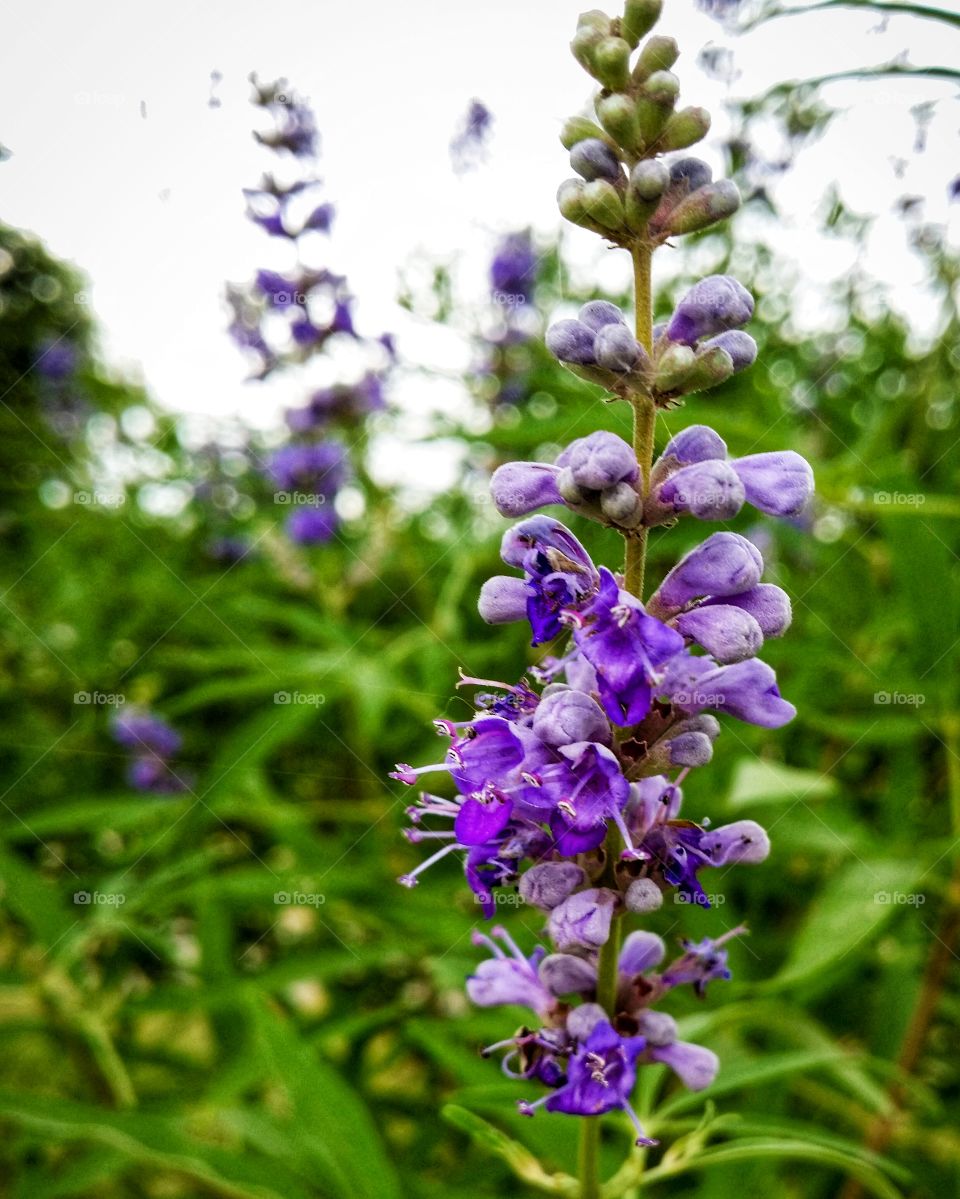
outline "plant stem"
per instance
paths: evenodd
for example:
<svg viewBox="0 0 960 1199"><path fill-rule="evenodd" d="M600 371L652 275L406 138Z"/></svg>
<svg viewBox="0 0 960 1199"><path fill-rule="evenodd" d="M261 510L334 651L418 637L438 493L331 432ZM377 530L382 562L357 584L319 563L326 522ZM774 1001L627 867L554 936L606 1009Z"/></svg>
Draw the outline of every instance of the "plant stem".
<svg viewBox="0 0 960 1199"><path fill-rule="evenodd" d="M633 249L636 320L636 337L649 354L652 348L652 247L638 241ZM651 396L637 392L630 397L633 410L633 446L641 472L642 494L647 496L653 459L656 409ZM619 919L615 916L611 924L610 934L599 955L596 1000L612 1018L616 1013L616 998L621 932ZM582 1199L600 1199L599 1164L600 1123L598 1117L582 1119L579 1166ZM626 536L625 589L642 599L647 539L647 528L640 528ZM605 881L612 881L613 867L623 847L616 829L611 828L605 843L606 858Z"/></svg>
<svg viewBox="0 0 960 1199"><path fill-rule="evenodd" d="M648 353L652 350L653 305L652 300L652 247L639 242L633 248L636 338ZM636 392L630 397L633 408L633 446L641 472L642 495L647 496L653 458L656 409L651 396ZM641 599L643 591L647 538L647 528L642 527L626 537L625 589Z"/></svg>

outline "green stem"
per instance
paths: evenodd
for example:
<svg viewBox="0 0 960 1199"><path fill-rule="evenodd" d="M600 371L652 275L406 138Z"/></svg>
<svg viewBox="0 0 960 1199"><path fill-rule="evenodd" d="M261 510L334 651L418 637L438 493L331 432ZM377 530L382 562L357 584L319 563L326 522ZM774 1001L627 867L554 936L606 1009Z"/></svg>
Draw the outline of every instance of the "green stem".
<svg viewBox="0 0 960 1199"><path fill-rule="evenodd" d="M634 279L636 318L636 337L648 353L652 350L653 305L652 300L652 247L638 242L633 249ZM633 446L641 471L642 493L647 496L653 458L656 409L651 396L638 393L631 396L633 411ZM642 599L648 529L642 527L626 536L626 554L624 574L625 589Z"/></svg>

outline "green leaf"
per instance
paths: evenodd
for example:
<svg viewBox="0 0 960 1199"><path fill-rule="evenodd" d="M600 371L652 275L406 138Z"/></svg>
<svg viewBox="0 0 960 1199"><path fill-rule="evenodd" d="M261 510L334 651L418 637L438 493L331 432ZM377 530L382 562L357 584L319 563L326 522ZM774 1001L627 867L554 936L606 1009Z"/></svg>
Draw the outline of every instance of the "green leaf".
<svg viewBox="0 0 960 1199"><path fill-rule="evenodd" d="M741 759L735 768L727 800L727 807L734 810L756 805L790 801L823 799L836 791L836 782L827 776L811 770L803 770L777 763L755 758Z"/></svg>
<svg viewBox="0 0 960 1199"><path fill-rule="evenodd" d="M764 991L814 983L819 989L833 982L837 968L855 966L861 958L852 956L854 950L862 950L895 912L906 910L906 901L896 902L896 897L913 895L912 888L922 868L916 861L873 860L868 861L857 860L841 868L826 885L808 909L803 925L792 939L790 952L785 964L774 978L761 986Z"/></svg>
<svg viewBox="0 0 960 1199"><path fill-rule="evenodd" d="M549 1174L545 1172L539 1162L525 1147L479 1116L457 1105L447 1104L441 1110L442 1117L465 1133L485 1151L502 1159L519 1179L536 1189L550 1194L567 1196L573 1199L580 1193L577 1180L565 1174Z"/></svg>

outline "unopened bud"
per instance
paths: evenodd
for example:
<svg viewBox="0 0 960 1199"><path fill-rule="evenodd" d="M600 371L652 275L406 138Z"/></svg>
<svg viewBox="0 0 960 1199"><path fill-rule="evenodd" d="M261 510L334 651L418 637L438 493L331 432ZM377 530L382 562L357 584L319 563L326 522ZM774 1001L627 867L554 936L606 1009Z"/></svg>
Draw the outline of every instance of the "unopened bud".
<svg viewBox="0 0 960 1199"><path fill-rule="evenodd" d="M689 347L682 345L671 345L660 357L657 365L655 377L655 388L662 393L673 392L681 388L694 369L696 362L695 352Z"/></svg>
<svg viewBox="0 0 960 1199"><path fill-rule="evenodd" d="M566 503L574 505L579 505L584 501L584 496L575 479L572 470L568 467L562 468L556 478L556 484L557 490Z"/></svg>
<svg viewBox="0 0 960 1199"><path fill-rule="evenodd" d="M645 82L654 72L669 70L679 58L679 46L674 38L663 36L656 36L649 39L641 50L633 71L633 80L638 83Z"/></svg>
<svg viewBox="0 0 960 1199"><path fill-rule="evenodd" d="M563 125L560 136L561 143L567 150L571 150L578 142L588 139L596 138L605 142L609 139L601 128L588 118L580 116L575 116L568 119Z"/></svg>
<svg viewBox="0 0 960 1199"><path fill-rule="evenodd" d="M641 40L657 22L662 12L663 0L626 0L625 9L621 22L621 33L632 48L636 47Z"/></svg>
<svg viewBox="0 0 960 1199"><path fill-rule="evenodd" d="M610 37L603 39L592 51L593 73L604 86L614 91L626 88L630 80L630 71L629 62L631 49L627 41L620 37Z"/></svg>
<svg viewBox="0 0 960 1199"><path fill-rule="evenodd" d="M652 879L643 878L634 880L628 888L625 897L625 905L628 911L637 914L647 914L659 909L663 903L663 895L660 889Z"/></svg>
<svg viewBox="0 0 960 1199"><path fill-rule="evenodd" d="M701 107L687 107L672 114L663 131L660 142L660 149L664 152L670 152L687 148L702 140L708 134L711 124L710 112Z"/></svg>
<svg viewBox="0 0 960 1199"><path fill-rule="evenodd" d="M683 383L683 392L688 393L704 390L718 385L733 376L735 368L731 355L721 345L713 345L697 353L693 370Z"/></svg>
<svg viewBox="0 0 960 1199"><path fill-rule="evenodd" d="M643 347L627 327L619 324L605 325L598 333L594 345L595 358L599 366L618 373L628 373L641 368L648 363L647 355Z"/></svg>
<svg viewBox="0 0 960 1199"><path fill-rule="evenodd" d="M670 234L678 235L696 232L732 215L740 208L741 198L736 186L731 180L721 180L698 189L678 204L669 216L666 227Z"/></svg>
<svg viewBox="0 0 960 1199"><path fill-rule="evenodd" d="M614 185L607 180L599 179L585 184L583 191L583 204L586 214L605 229L618 230L623 228L625 220L623 203L620 194Z"/></svg>
<svg viewBox="0 0 960 1199"><path fill-rule="evenodd" d="M636 104L637 118L641 137L644 147L648 148L657 143L668 121L679 93L679 81L670 71L655 72L643 87Z"/></svg>
<svg viewBox="0 0 960 1199"><path fill-rule="evenodd" d="M619 146L631 151L637 151L641 146L640 128L634 99L622 93L614 93L606 96L601 96L596 100L595 107L598 118L603 127Z"/></svg>
<svg viewBox="0 0 960 1199"><path fill-rule="evenodd" d="M570 152L570 162L573 169L587 181L603 178L614 181L621 177L621 165L617 156L603 140L590 138L577 143Z"/></svg>
<svg viewBox="0 0 960 1199"><path fill-rule="evenodd" d="M629 483L623 482L601 492L600 504L601 510L608 519L623 527L630 528L634 527L642 520L643 505L639 495Z"/></svg>
<svg viewBox="0 0 960 1199"><path fill-rule="evenodd" d="M654 160L643 160L635 165L631 173L625 200L625 209L628 225L635 232L642 232L649 218L657 206L661 197L669 182L669 173L664 163Z"/></svg>
<svg viewBox="0 0 960 1199"><path fill-rule="evenodd" d="M561 184L557 193L557 200L560 213L568 220L577 224L590 223L584 206L583 191L585 185L581 179L568 179Z"/></svg>
<svg viewBox="0 0 960 1199"><path fill-rule="evenodd" d="M570 44L570 48L574 56L583 68L594 75L594 55L597 47L606 35L606 31L600 30L596 26L580 24Z"/></svg>

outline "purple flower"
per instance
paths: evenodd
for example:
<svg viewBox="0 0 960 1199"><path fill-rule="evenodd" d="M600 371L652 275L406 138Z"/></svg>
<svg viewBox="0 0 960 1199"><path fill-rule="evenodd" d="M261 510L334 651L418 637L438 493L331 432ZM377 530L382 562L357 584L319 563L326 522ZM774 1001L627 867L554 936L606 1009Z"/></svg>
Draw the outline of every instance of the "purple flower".
<svg viewBox="0 0 960 1199"><path fill-rule="evenodd" d="M493 474L490 484L491 494L498 511L504 516L513 517L524 515L537 509L552 504L564 504L563 499L557 489L556 480L560 472L558 467L540 463L526 462L510 462L499 467Z"/></svg>
<svg viewBox="0 0 960 1199"><path fill-rule="evenodd" d="M474 974L468 977L466 987L469 998L479 1006L495 1006L510 1004L528 1007L544 1019L555 1007L555 999L540 980L538 969L545 952L542 947L537 947L529 958L525 957L504 927L498 926L492 928L489 936L476 931L472 935L473 944L487 947L494 956L480 963ZM499 939L506 946L507 952L500 948L493 938Z"/></svg>
<svg viewBox="0 0 960 1199"><path fill-rule="evenodd" d="M576 486L588 490L601 491L622 482L635 483L639 475L639 468L634 451L622 438L608 431L600 430L570 443L556 459L556 467L568 469Z"/></svg>
<svg viewBox="0 0 960 1199"><path fill-rule="evenodd" d="M600 695L605 711L612 722L623 726L635 724L646 715L652 703L654 682L658 679L660 667L683 649L683 639L677 632L645 612L640 602L626 592L620 591L612 574L601 567L599 589L591 600L582 606L572 619L575 642L596 672Z"/></svg>
<svg viewBox="0 0 960 1199"><path fill-rule="evenodd" d="M663 975L663 982L670 987L692 984L697 995L702 997L705 993L707 982L714 980L729 980L732 975L727 963L727 951L720 947L729 939L746 931L744 927L738 927L715 939L705 938L701 942L683 941L684 954L670 965Z"/></svg>
<svg viewBox="0 0 960 1199"><path fill-rule="evenodd" d="M532 300L538 261L529 231L507 235L499 244L490 265L490 283L494 292L528 303Z"/></svg>
<svg viewBox="0 0 960 1199"><path fill-rule="evenodd" d="M798 515L806 505L814 489L813 473L808 463L793 450L758 454L734 460L731 464L743 484L747 500L756 508L771 515L785 517Z"/></svg>
<svg viewBox="0 0 960 1199"><path fill-rule="evenodd" d="M493 115L479 99L473 99L470 104L458 130L450 144L450 153L454 168L457 173L462 173L475 167L483 160L493 122Z"/></svg>
<svg viewBox="0 0 960 1199"><path fill-rule="evenodd" d="M339 519L332 505L319 504L309 506L299 507L292 512L286 523L287 534L293 542L299 545L307 545L324 544L333 538L339 526Z"/></svg>
<svg viewBox="0 0 960 1199"><path fill-rule="evenodd" d="M586 881L586 876L582 868L572 862L558 861L535 864L528 868L521 877L519 888L520 894L525 901L547 912L558 906Z"/></svg>
<svg viewBox="0 0 960 1199"><path fill-rule="evenodd" d="M670 614L678 612L694 600L702 597L736 595L758 585L763 568L762 557L754 545L740 534L721 532L713 534L689 553L669 572L652 598L651 605L655 610Z"/></svg>
<svg viewBox="0 0 960 1199"><path fill-rule="evenodd" d="M685 294L676 308L666 330L666 337L673 342L693 346L701 339L745 325L753 315L754 301L749 292L731 276L715 275L701 280Z"/></svg>
<svg viewBox="0 0 960 1199"><path fill-rule="evenodd" d="M600 888L576 892L551 911L548 925L551 938L558 950L597 949L607 942L613 914L618 902L617 894L611 890Z"/></svg>
<svg viewBox="0 0 960 1199"><path fill-rule="evenodd" d="M112 722L112 732L115 740L123 747L138 752L150 752L162 758L170 758L180 751L183 739L169 724L153 714L140 711L130 710L118 712Z"/></svg>

